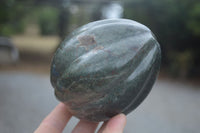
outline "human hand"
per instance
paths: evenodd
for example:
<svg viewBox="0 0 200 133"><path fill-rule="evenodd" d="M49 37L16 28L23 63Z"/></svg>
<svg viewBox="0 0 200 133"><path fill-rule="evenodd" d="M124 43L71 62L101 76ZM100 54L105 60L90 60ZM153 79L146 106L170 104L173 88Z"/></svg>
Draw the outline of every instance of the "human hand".
<svg viewBox="0 0 200 133"><path fill-rule="evenodd" d="M34 133L62 133L66 125L72 116L68 111L66 106L62 103L61 103L56 106L56 107L42 122L38 128L36 129ZM120 114L115 116L108 121L103 123L103 124L99 130L98 133L122 133L126 123L126 117L124 114ZM72 133L94 133L98 125L98 123L83 121L84 120L80 120L73 130Z"/></svg>

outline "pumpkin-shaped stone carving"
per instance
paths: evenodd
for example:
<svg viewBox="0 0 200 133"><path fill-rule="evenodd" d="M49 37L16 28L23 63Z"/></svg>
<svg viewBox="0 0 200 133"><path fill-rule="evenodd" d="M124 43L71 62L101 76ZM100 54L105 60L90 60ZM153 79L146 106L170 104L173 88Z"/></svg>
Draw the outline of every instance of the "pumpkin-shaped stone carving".
<svg viewBox="0 0 200 133"><path fill-rule="evenodd" d="M71 113L78 118L90 121L105 121L119 113L123 113L127 114L137 107L145 98L153 86L159 70L161 58L161 52L160 47L153 34L147 27L135 21L124 19L115 19L111 20L104 20L93 22L83 26L76 30L71 34L61 43L56 52L53 59L51 69L51 82L54 88L57 99L65 103Z"/></svg>

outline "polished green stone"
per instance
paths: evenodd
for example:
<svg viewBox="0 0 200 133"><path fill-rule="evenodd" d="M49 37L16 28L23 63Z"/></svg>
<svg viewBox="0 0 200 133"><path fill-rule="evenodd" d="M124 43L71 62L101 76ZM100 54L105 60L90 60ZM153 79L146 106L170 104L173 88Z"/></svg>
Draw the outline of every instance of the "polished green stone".
<svg viewBox="0 0 200 133"><path fill-rule="evenodd" d="M155 81L159 70L161 59L161 52L160 47L153 34L147 27L135 21L124 19L115 19L111 20L103 20L90 23L79 28L69 35L59 46L54 56L51 67L51 82L55 90L55 94L58 100L59 100L66 104L72 114L78 118L90 121L105 121L119 113L123 113L127 114L137 107L149 93Z"/></svg>

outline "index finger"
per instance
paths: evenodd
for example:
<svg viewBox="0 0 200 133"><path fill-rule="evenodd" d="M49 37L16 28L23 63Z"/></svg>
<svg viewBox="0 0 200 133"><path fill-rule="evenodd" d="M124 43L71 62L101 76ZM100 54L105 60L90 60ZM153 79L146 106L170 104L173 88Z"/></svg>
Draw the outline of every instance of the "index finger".
<svg viewBox="0 0 200 133"><path fill-rule="evenodd" d="M67 109L67 108L63 103L59 103L61 104L58 104L52 112L44 119L40 125L36 130L34 133L61 133L64 129L66 125L70 119L72 115L71 114Z"/></svg>

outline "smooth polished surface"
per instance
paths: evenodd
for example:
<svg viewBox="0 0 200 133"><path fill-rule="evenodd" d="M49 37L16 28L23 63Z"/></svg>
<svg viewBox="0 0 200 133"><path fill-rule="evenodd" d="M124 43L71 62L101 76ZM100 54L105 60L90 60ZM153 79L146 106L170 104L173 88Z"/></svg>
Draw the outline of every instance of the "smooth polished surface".
<svg viewBox="0 0 200 133"><path fill-rule="evenodd" d="M151 31L145 26L132 20L120 19L113 20L107 20L92 22L74 31L58 48L53 59L51 70L51 82L55 90L55 94L58 99L66 104L72 114L81 119L92 121L104 121L117 114L122 112L127 114L138 106L148 94L152 87L155 81L160 65L161 54L159 45Z"/></svg>

